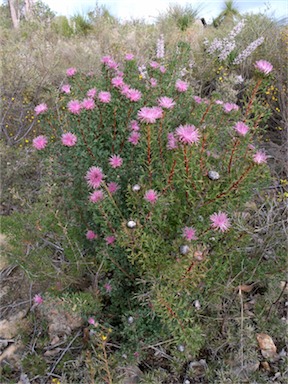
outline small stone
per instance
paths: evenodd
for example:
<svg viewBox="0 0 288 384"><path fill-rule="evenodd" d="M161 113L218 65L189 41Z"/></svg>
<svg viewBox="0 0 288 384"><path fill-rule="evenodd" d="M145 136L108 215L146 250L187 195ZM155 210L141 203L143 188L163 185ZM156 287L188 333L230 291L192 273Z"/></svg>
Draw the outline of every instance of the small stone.
<svg viewBox="0 0 288 384"><path fill-rule="evenodd" d="M131 229L132 229L136 227L136 222L132 220L131 220L127 222L127 227Z"/></svg>
<svg viewBox="0 0 288 384"><path fill-rule="evenodd" d="M215 171L209 171L208 174L208 176L210 180L218 180L220 177L219 173Z"/></svg>
<svg viewBox="0 0 288 384"><path fill-rule="evenodd" d="M129 324L132 324L134 322L134 318L131 316L129 316L127 320Z"/></svg>
<svg viewBox="0 0 288 384"><path fill-rule="evenodd" d="M198 310L201 308L201 304L200 304L199 300L195 300L194 305L197 311Z"/></svg>
<svg viewBox="0 0 288 384"><path fill-rule="evenodd" d="M190 380L186 379L186 381L185 379L183 384L190 384L191 383Z"/></svg>
<svg viewBox="0 0 288 384"><path fill-rule="evenodd" d="M142 187L138 184L135 184L132 188L132 189L134 192L138 192L141 188Z"/></svg>
<svg viewBox="0 0 288 384"><path fill-rule="evenodd" d="M186 255L190 250L189 246L187 245L181 245L179 249L181 254Z"/></svg>
<svg viewBox="0 0 288 384"><path fill-rule="evenodd" d="M184 352L185 348L183 345L179 345L178 348L178 349L180 352Z"/></svg>

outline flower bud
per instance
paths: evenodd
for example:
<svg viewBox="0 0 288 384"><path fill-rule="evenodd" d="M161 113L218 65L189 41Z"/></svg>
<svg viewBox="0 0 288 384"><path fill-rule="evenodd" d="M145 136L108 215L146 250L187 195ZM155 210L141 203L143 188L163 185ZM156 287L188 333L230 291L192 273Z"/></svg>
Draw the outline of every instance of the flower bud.
<svg viewBox="0 0 288 384"><path fill-rule="evenodd" d="M138 184L135 184L132 188L132 189L134 192L138 192L141 188L142 187Z"/></svg>
<svg viewBox="0 0 288 384"><path fill-rule="evenodd" d="M185 348L183 345L179 345L178 348L179 352L184 352Z"/></svg>
<svg viewBox="0 0 288 384"><path fill-rule="evenodd" d="M131 316L129 316L127 320L128 324L132 324L134 322L134 318Z"/></svg>
<svg viewBox="0 0 288 384"><path fill-rule="evenodd" d="M127 222L127 227L131 229L132 229L136 227L136 222L132 220L131 220Z"/></svg>
<svg viewBox="0 0 288 384"><path fill-rule="evenodd" d="M210 180L218 180L220 177L219 173L215 171L209 171L208 174L208 176Z"/></svg>
<svg viewBox="0 0 288 384"><path fill-rule="evenodd" d="M189 246L187 245L181 245L179 249L181 254L184 255L186 255L190 250Z"/></svg>

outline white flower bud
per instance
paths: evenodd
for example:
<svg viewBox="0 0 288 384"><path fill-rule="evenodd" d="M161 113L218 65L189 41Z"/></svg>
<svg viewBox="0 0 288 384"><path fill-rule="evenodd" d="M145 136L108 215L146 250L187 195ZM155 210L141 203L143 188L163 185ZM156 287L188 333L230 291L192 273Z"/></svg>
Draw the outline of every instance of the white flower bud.
<svg viewBox="0 0 288 384"><path fill-rule="evenodd" d="M184 352L185 348L183 345L179 345L178 348L178 349L180 352Z"/></svg>
<svg viewBox="0 0 288 384"><path fill-rule="evenodd" d="M218 180L220 177L219 173L215 171L209 171L208 174L209 179L214 180Z"/></svg>
<svg viewBox="0 0 288 384"><path fill-rule="evenodd" d="M194 305L197 311L198 310L201 308L201 304L200 304L199 300L195 300Z"/></svg>
<svg viewBox="0 0 288 384"><path fill-rule="evenodd" d="M129 316L127 320L128 324L132 324L134 322L134 318L131 316Z"/></svg>
<svg viewBox="0 0 288 384"><path fill-rule="evenodd" d="M179 249L181 254L184 255L186 255L190 250L189 246L187 245L181 245Z"/></svg>
<svg viewBox="0 0 288 384"><path fill-rule="evenodd" d="M136 222L132 220L131 220L127 222L127 227L131 229L132 229L136 227Z"/></svg>
<svg viewBox="0 0 288 384"><path fill-rule="evenodd" d="M132 189L134 192L138 192L141 188L142 187L138 184L135 184L132 188Z"/></svg>

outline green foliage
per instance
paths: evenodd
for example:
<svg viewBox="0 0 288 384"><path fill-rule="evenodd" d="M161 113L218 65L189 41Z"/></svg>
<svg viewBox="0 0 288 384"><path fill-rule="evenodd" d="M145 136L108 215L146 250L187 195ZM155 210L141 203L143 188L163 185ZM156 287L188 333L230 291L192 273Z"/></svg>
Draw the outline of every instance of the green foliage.
<svg viewBox="0 0 288 384"><path fill-rule="evenodd" d="M179 30L184 31L185 31L192 26L198 16L199 10L194 8L195 7L188 3L184 5L186 6L182 6L178 4L170 4L168 9L166 13L162 14L157 20L162 22L162 24L165 19L170 23L176 24Z"/></svg>

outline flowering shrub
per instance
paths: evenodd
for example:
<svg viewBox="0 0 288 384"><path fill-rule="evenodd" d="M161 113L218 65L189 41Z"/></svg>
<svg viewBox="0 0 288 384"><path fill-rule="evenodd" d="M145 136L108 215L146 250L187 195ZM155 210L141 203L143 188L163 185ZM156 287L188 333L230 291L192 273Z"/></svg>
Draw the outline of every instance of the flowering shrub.
<svg viewBox="0 0 288 384"><path fill-rule="evenodd" d="M87 75L74 67L68 69L55 106L50 106L48 110L41 105L35 107L46 134L35 139L33 145L38 151L58 162L57 172L68 180L63 189L67 203L67 210L83 235L83 246L96 251L86 259L96 270L103 267L104 274L101 281L104 298L109 295L105 311L114 317L114 324L119 325L123 315L130 311L139 316L140 310L134 296L141 298L147 316L152 316L159 325L150 328L159 329L160 319L163 329L195 354L204 342L199 306L195 307L191 303L205 300L214 285L230 279L243 278L243 264L249 264L241 250L241 244L249 240L249 235L233 226L233 212L243 210L244 205L251 197L253 189L267 181L266 154L255 147L253 139L263 115L255 108L262 80L273 68L265 60L255 64L256 87L247 95L247 101L241 108L234 103L225 103L214 96L204 99L194 93L188 78L180 77L180 69L188 63L166 62L162 53L140 71L132 54L125 57L124 64L116 62L109 56L102 57L102 75ZM58 136L52 144L47 138L57 127ZM102 320L101 314L91 314Z"/></svg>

